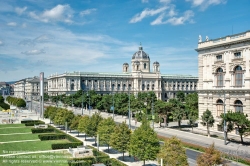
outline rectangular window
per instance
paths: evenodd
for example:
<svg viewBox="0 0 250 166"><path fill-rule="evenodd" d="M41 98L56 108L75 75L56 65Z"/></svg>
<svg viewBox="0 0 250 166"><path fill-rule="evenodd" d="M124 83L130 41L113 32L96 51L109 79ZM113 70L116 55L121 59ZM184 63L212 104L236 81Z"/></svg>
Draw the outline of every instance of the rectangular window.
<svg viewBox="0 0 250 166"><path fill-rule="evenodd" d="M222 61L222 55L217 55L216 58L217 61Z"/></svg>
<svg viewBox="0 0 250 166"><path fill-rule="evenodd" d="M217 77L217 86L223 86L223 74L218 74Z"/></svg>
<svg viewBox="0 0 250 166"><path fill-rule="evenodd" d="M241 52L236 52L235 54L234 52L234 57L237 58L241 58Z"/></svg>
<svg viewBox="0 0 250 166"><path fill-rule="evenodd" d="M219 104L221 105L217 105L217 117L221 117L220 116L223 112L223 104Z"/></svg>
<svg viewBox="0 0 250 166"><path fill-rule="evenodd" d="M242 73L237 73L239 72L235 73L235 86L242 86Z"/></svg>

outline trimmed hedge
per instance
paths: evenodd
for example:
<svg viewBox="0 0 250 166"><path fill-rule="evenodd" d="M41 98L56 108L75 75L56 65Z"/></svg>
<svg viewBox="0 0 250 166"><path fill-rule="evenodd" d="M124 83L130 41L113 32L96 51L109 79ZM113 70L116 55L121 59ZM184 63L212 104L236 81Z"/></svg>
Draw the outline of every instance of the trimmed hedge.
<svg viewBox="0 0 250 166"><path fill-rule="evenodd" d="M110 158L110 160L109 160L111 165L114 166L127 166L127 165L118 160L114 158Z"/></svg>
<svg viewBox="0 0 250 166"><path fill-rule="evenodd" d="M54 129L49 127L50 128L41 129L43 128L33 128L31 129L32 133L47 133L54 132Z"/></svg>
<svg viewBox="0 0 250 166"><path fill-rule="evenodd" d="M34 123L44 124L46 123L40 120L28 120L26 121L21 121L21 124Z"/></svg>
<svg viewBox="0 0 250 166"><path fill-rule="evenodd" d="M48 133L50 134L42 134L38 135L38 136L41 141L48 140L52 140L65 139L66 137L66 135L64 134L52 133Z"/></svg>
<svg viewBox="0 0 250 166"><path fill-rule="evenodd" d="M66 139L67 139L71 142L83 142L79 140L78 139L67 134L66 135ZM58 129L53 127L54 128L54 132L57 133L66 134L64 132ZM50 125L49 124L49 126L50 126Z"/></svg>
<svg viewBox="0 0 250 166"><path fill-rule="evenodd" d="M68 143L60 143L52 144L51 146L53 150L58 149L68 149L69 147L73 148L77 148L77 146L80 146L84 143L80 142L72 142Z"/></svg>
<svg viewBox="0 0 250 166"><path fill-rule="evenodd" d="M6 110L10 109L10 105L7 104L3 102L0 102L0 107Z"/></svg>

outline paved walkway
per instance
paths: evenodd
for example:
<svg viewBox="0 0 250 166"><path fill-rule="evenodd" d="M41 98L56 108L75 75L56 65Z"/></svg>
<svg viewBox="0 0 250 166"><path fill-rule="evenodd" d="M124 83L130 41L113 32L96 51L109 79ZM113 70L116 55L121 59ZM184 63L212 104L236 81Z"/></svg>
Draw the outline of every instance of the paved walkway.
<svg viewBox="0 0 250 166"><path fill-rule="evenodd" d="M12 153L1 155L0 156L1 157L7 156L20 155L32 154L41 153L56 152L62 151L66 151L69 149L59 149L57 150L52 150L38 151L26 151L22 153Z"/></svg>
<svg viewBox="0 0 250 166"><path fill-rule="evenodd" d="M24 133L16 133L4 134L0 134L1 135L12 135L25 134L31 134L33 132L26 132Z"/></svg>
<svg viewBox="0 0 250 166"><path fill-rule="evenodd" d="M37 139L33 140L27 140L15 141L1 142L0 143L1 144L11 143L20 142L29 142L36 141L40 141L40 139Z"/></svg>

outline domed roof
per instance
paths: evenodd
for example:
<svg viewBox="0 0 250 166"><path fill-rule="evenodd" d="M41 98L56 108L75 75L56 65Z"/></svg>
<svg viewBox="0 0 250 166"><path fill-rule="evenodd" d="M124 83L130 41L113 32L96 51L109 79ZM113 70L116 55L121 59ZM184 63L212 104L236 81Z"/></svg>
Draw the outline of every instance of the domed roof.
<svg viewBox="0 0 250 166"><path fill-rule="evenodd" d="M159 62L156 61L152 64L156 65L159 65Z"/></svg>
<svg viewBox="0 0 250 166"><path fill-rule="evenodd" d="M139 48L139 51L135 52L133 56L132 55L132 59L148 59L149 60L150 59L148 54L143 51L143 47L141 45Z"/></svg>
<svg viewBox="0 0 250 166"><path fill-rule="evenodd" d="M130 65L128 63L124 63L123 65Z"/></svg>

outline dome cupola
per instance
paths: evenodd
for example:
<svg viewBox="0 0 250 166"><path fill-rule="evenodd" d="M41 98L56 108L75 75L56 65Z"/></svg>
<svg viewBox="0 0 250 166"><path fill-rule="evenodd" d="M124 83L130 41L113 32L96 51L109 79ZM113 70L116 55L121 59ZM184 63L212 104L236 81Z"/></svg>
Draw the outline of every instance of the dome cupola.
<svg viewBox="0 0 250 166"><path fill-rule="evenodd" d="M143 51L143 47L141 46L139 46L139 50L133 54L132 59L148 59L149 60L150 59L148 54L147 53Z"/></svg>

